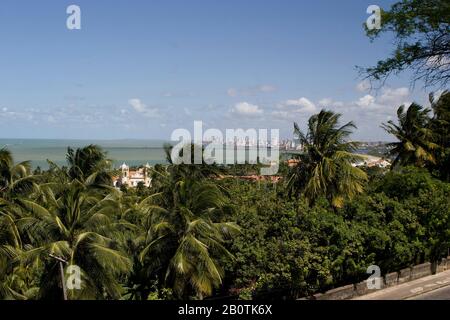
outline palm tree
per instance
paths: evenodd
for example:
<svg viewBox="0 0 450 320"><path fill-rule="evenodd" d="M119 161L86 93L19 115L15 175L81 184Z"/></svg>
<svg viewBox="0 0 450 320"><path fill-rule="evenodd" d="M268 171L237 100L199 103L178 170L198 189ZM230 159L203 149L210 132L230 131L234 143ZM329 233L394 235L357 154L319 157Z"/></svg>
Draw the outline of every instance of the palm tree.
<svg viewBox="0 0 450 320"><path fill-rule="evenodd" d="M26 161L15 165L11 152L6 149L0 149L0 275L0 299L25 299L30 296L30 284L29 277L22 266L18 265L17 258L23 248L23 241L17 225L17 221L23 214L24 209L20 204L20 200L28 198L30 194L38 189L36 182L38 177L31 175L30 163Z"/></svg>
<svg viewBox="0 0 450 320"><path fill-rule="evenodd" d="M397 111L398 121L396 125L392 120L382 126L388 133L393 135L397 138L398 142L391 143L387 146L389 147L388 155L394 157L391 169L399 165L413 165L422 167L428 164L434 164L436 161L434 151L438 146L433 141L433 131L429 128L430 120L428 115L430 111L417 104L413 103L406 111L404 106L400 106Z"/></svg>
<svg viewBox="0 0 450 320"><path fill-rule="evenodd" d="M22 209L18 200L25 198L38 188L36 181L37 177L30 174L30 162L23 162L15 165L13 159L11 152L6 149L1 149L0 152L0 246L10 245L16 248L21 248L21 240L20 235L15 224L15 220L22 215Z"/></svg>
<svg viewBox="0 0 450 320"><path fill-rule="evenodd" d="M70 298L119 298L121 293L119 277L131 268L131 262L123 251L119 242L121 233L126 224L117 217L119 209L116 199L118 193L113 187L108 186L110 161L106 159L105 154L99 147L91 145L75 150L69 148L67 158L69 167L66 171L51 163L51 175L49 181L41 184L34 200L26 199L17 199L23 210L22 214L16 221L20 234L27 239L27 249L19 255L22 266L37 263L41 266L40 287L39 296L43 298L61 298L60 277L58 270L58 262L54 257L67 261L66 267L74 265L80 267L82 279L82 290L70 290Z"/></svg>
<svg viewBox="0 0 450 320"><path fill-rule="evenodd" d="M3 257L0 257L0 300L24 300L36 298L38 289L35 279L37 269L35 265L24 266L17 263L12 263ZM11 247L10 248L10 253L15 258L17 258L20 252Z"/></svg>
<svg viewBox="0 0 450 320"><path fill-rule="evenodd" d="M123 296L124 299L137 300L146 300L155 287L154 278L147 272L148 270L144 264L140 261L140 252L145 248L150 215L154 212L163 209L157 205L155 200L162 195L158 193L143 198L134 194L124 193L120 193L110 201L111 207L114 208L116 219L120 225L120 233L116 237L124 245L127 255L131 258L133 262L131 271L123 282L126 293Z"/></svg>
<svg viewBox="0 0 450 320"><path fill-rule="evenodd" d="M367 177L364 171L351 165L360 158L352 152L355 150L355 144L347 141L349 136L356 127L352 122L339 126L340 115L331 111L321 110L319 114L311 116L308 123L308 130L306 134L302 133L297 123L294 123L294 134L298 137L304 148L304 153L299 156L299 162L292 170L287 185L290 194L303 194L312 205L320 196L325 196L334 207L341 207L345 198L351 198L357 194L363 192L363 187Z"/></svg>
<svg viewBox="0 0 450 320"><path fill-rule="evenodd" d="M439 147L436 151L436 164L431 166L432 169L436 169L440 178L446 181L450 181L450 92L444 91L437 100L432 93L430 96L430 101L433 109L434 117L432 118L430 127L433 132L434 141Z"/></svg>
<svg viewBox="0 0 450 320"><path fill-rule="evenodd" d="M215 164L209 164L203 159L204 147L200 145L192 143L188 143L180 150L178 154L172 154L173 146L168 144L164 145L164 149L166 156L166 160L169 164L168 171L171 177L175 180L177 180L183 177L188 177L192 179L198 179L213 178L219 176L225 170ZM201 154L201 159L200 163L195 163L195 153ZM184 152L190 149L190 159L189 159L185 159ZM185 163L184 160L188 160L189 163Z"/></svg>
<svg viewBox="0 0 450 320"><path fill-rule="evenodd" d="M17 198L25 196L26 191L32 190L34 185L33 177L29 175L29 163L25 162L20 164L14 165L12 154L7 149L1 149L0 152L0 258L8 255L6 246L11 246L14 248L21 248L21 240L20 235L15 224L15 220L20 214L19 208L15 205L15 201Z"/></svg>
<svg viewBox="0 0 450 320"><path fill-rule="evenodd" d="M221 216L226 207L224 196L216 184L183 178L178 181L173 185L171 198L173 203L165 209L154 210L149 215L147 241L147 245L141 253L141 261L147 263L150 269L157 273L161 282L171 287L179 298L187 298L192 296L201 299L212 294L213 289L218 287L222 283L224 271L220 261L224 258L232 258L232 256L224 246L224 241L239 231L235 223L221 222Z"/></svg>
<svg viewBox="0 0 450 320"><path fill-rule="evenodd" d="M29 161L22 162L15 165L13 159L11 152L6 149L0 149L0 197L11 202L16 197L21 197L32 191L35 186L36 177L31 174L31 166Z"/></svg>
<svg viewBox="0 0 450 320"><path fill-rule="evenodd" d="M112 161L106 158L106 154L101 147L94 145L91 145L75 150L69 147L67 153L66 158L69 165L68 174L72 180L76 179L84 183L87 177L95 177L95 184L111 185L111 178L109 173Z"/></svg>
<svg viewBox="0 0 450 320"><path fill-rule="evenodd" d="M131 264L127 256L123 253L120 245L115 238L118 230L117 223L114 219L115 210L110 206L113 195L108 195L103 198L97 194L93 194L88 186L76 180L69 183L61 184L50 183L41 186L41 190L45 195L45 202L38 204L32 201L21 199L21 203L28 213L17 221L20 232L26 236L30 243L27 249L21 256L21 262L25 265L38 261L43 267L41 278L39 297L44 298L61 298L61 290L59 286L60 280L57 261L51 257L58 257L67 261L67 266L78 266L81 271L81 290L73 290L69 292L71 298L88 298L92 299L115 298L120 298L121 290L118 280L121 275L129 271Z"/></svg>

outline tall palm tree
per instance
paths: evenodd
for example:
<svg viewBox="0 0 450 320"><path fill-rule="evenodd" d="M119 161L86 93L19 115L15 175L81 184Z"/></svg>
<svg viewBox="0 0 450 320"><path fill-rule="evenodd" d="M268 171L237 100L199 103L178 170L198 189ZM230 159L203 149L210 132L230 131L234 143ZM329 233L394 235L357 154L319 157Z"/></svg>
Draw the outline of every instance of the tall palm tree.
<svg viewBox="0 0 450 320"><path fill-rule="evenodd" d="M23 240L16 221L23 215L24 209L20 204L19 200L29 198L30 194L38 189L36 182L38 177L31 174L30 163L26 162L15 164L11 152L6 149L0 149L0 275L0 299L26 299L29 295L28 278L27 273L22 271L25 269L17 263L17 258L23 248Z"/></svg>
<svg viewBox="0 0 450 320"><path fill-rule="evenodd" d="M145 265L140 261L140 252L146 247L147 232L149 225L149 217L153 212L164 209L157 205L155 199L160 198L160 193L150 195L144 198L131 194L120 193L111 203L111 206L115 208L116 215L116 219L121 225L121 232L117 237L124 245L127 255L132 259L133 263L132 269L124 281L124 287L126 292L122 298L133 300L147 300L150 292L154 290L154 277L152 277Z"/></svg>
<svg viewBox="0 0 450 320"><path fill-rule="evenodd" d="M58 257L68 262L66 266L77 265L82 273L82 290L71 290L69 298L119 298L121 293L118 277L130 270L131 262L123 251L119 241L124 223L116 216L119 209L116 205L117 191L108 185L110 162L99 147L92 145L77 150L68 149L67 158L69 166L67 170L51 164L52 174L47 182L41 184L34 200L26 199L18 199L19 206L24 209L21 216L16 220L20 234L27 239L27 248L20 255L22 266L37 263L41 266L40 287L39 296L43 298L61 298L60 277L58 270L58 261L53 258Z"/></svg>
<svg viewBox="0 0 450 320"><path fill-rule="evenodd" d="M0 256L2 256L2 252L6 255L6 248L3 246L10 246L17 248L21 247L21 240L20 235L15 224L15 220L20 214L20 210L14 203L17 198L25 196L27 191L32 190L34 185L34 178L29 173L29 163L25 162L20 164L14 165L13 158L11 152L5 149L1 149L0 152Z"/></svg>
<svg viewBox="0 0 450 320"><path fill-rule="evenodd" d="M424 166L430 163L433 164L436 162L434 152L438 146L433 141L433 133L429 126L430 120L428 115L430 111L413 102L405 112L405 106L400 106L397 111L398 125L391 120L381 126L389 133L394 135L398 141L388 145L390 149L387 154L394 158L391 168L394 168L399 165L409 165Z"/></svg>
<svg viewBox="0 0 450 320"><path fill-rule="evenodd" d="M96 145L88 145L88 146L81 148L75 150L69 147L67 153L66 158L69 165L68 174L72 180L76 179L84 183L87 177L95 177L96 184L111 185L111 179L109 171L111 170L112 161L106 158L106 154L102 149L102 148Z"/></svg>
<svg viewBox="0 0 450 320"><path fill-rule="evenodd" d="M67 261L67 266L74 265L80 267L82 289L69 291L71 298L88 298L93 299L120 298L121 290L118 280L121 275L126 273L131 267L131 263L127 256L122 252L120 244L115 239L117 232L117 224L114 219L115 211L110 204L112 194L105 197L92 193L88 187L77 180L62 185L51 183L41 186L41 190L46 196L41 198L42 203L38 203L24 199L19 201L26 208L28 213L18 220L19 229L29 240L29 245L26 251L21 255L21 262L26 265L38 261L43 267L40 286L40 298L61 298L61 290L59 286L61 280L58 271L58 262L52 257L58 257Z"/></svg>
<svg viewBox="0 0 450 320"><path fill-rule="evenodd" d="M294 122L294 133L304 147L304 153L299 156L299 162L291 171L287 186L290 194L303 194L312 205L320 196L325 196L334 207L341 207L345 198L350 198L359 193L363 192L363 187L367 177L364 171L351 165L360 158L353 153L356 144L346 141L356 126L351 122L339 126L340 115L331 111L321 110L318 114L311 116L308 122L308 130L305 135L299 128L298 124Z"/></svg>
<svg viewBox="0 0 450 320"><path fill-rule="evenodd" d="M14 220L8 215L0 211L0 300L11 299L20 299L25 298L20 291L15 289L13 284L14 280L14 272L17 267L15 260L21 247L21 240Z"/></svg>
<svg viewBox="0 0 450 320"><path fill-rule="evenodd" d="M434 141L439 147L436 151L436 163L430 167L438 172L440 178L446 181L450 181L450 91L444 91L437 100L433 94L430 95L430 100L434 115L431 121L430 127L433 132Z"/></svg>
<svg viewBox="0 0 450 320"><path fill-rule="evenodd" d="M238 227L232 222L221 222L221 216L226 206L225 200L221 191L215 184L182 178L173 185L171 198L174 202L164 210L160 209L150 213L148 223L149 227L146 241L147 245L141 253L141 261L146 263L158 274L161 281L172 288L179 298L188 298L194 296L201 299L212 294L213 289L218 287L222 283L224 271L220 260L224 258L233 258L224 245L225 240L238 232Z"/></svg>
<svg viewBox="0 0 450 320"><path fill-rule="evenodd" d="M23 162L15 165L13 159L11 152L6 149L1 149L0 152L0 236L0 246L11 245L16 248L21 248L21 242L20 235L15 224L15 220L22 215L22 209L18 201L28 196L34 191L38 189L36 182L37 176L31 175L30 162Z"/></svg>
<svg viewBox="0 0 450 320"><path fill-rule="evenodd" d="M27 161L16 164L14 162L12 154L8 149L0 149L0 197L9 201L13 200L14 198L23 196L33 190L35 186L36 177L31 174L31 166L29 161Z"/></svg>

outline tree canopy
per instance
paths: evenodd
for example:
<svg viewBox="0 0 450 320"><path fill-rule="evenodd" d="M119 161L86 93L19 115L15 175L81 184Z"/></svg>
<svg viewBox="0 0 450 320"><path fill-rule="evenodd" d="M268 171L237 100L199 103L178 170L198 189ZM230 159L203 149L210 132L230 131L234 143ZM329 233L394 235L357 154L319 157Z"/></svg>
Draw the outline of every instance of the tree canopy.
<svg viewBox="0 0 450 320"><path fill-rule="evenodd" d="M403 0L396 3L388 10L381 10L381 28L368 30L366 25L366 33L372 41L385 33L393 33L395 37L395 48L388 58L378 61L376 65L371 67L361 68L362 74L371 80L383 81L393 74L397 74L408 70L412 72L412 82L423 81L425 86L439 86L445 89L450 79L450 3L446 0Z"/></svg>

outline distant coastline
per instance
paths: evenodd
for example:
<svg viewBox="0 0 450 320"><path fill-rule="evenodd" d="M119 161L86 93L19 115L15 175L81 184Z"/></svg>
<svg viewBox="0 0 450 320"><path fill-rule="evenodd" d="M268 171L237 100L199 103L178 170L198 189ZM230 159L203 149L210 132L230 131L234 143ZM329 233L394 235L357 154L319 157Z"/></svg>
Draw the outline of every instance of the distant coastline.
<svg viewBox="0 0 450 320"><path fill-rule="evenodd" d="M130 139L118 140L92 140L48 139L0 139L0 148L6 147L13 153L15 162L30 161L33 168L48 169L49 165L47 159L61 166L66 164L66 153L68 147L77 148L92 144L98 145L106 151L109 159L113 160L113 166L117 168L124 163L132 167L142 166L147 163L151 165L167 163L164 148L165 143L174 143L166 140L134 140ZM256 149L256 147L250 147L250 149ZM237 147L241 149L247 147Z"/></svg>
<svg viewBox="0 0 450 320"><path fill-rule="evenodd" d="M151 165L167 163L163 146L167 143L174 143L167 140L153 139L141 140L137 139L103 140L96 139L92 140L70 139L2 139L0 141L0 149L5 147L13 152L15 162L30 161L33 168L48 169L49 165L47 159L61 166L66 164L66 159L65 157L68 147L77 148L92 144L100 145L107 153L109 158L113 160L113 166L118 168L123 162L130 166L140 166L147 163ZM358 153L365 154L369 153L367 144L358 150ZM292 154L300 152L293 150L280 150L281 153L290 153ZM255 147L250 147L238 146L237 148L257 149ZM231 146L226 146L227 151ZM382 144L382 142L373 143L376 144ZM378 156L378 154L372 154Z"/></svg>
<svg viewBox="0 0 450 320"><path fill-rule="evenodd" d="M47 158L58 165L65 165L66 161L65 157L68 147L76 148L91 144L96 144L102 147L108 153L108 157L114 161L114 166L117 167L124 162L132 166L138 166L147 163L153 165L159 163L166 163L163 145L170 141L158 140L134 140L130 139L116 140L87 140L53 139L0 139L0 148L6 147L13 153L15 162L20 162L30 160L33 168L48 169L48 165Z"/></svg>

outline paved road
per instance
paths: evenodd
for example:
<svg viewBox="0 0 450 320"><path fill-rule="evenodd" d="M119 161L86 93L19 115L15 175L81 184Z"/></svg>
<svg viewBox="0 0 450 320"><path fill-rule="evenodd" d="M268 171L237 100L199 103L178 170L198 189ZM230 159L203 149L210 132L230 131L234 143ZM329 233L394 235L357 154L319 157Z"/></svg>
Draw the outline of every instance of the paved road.
<svg viewBox="0 0 450 320"><path fill-rule="evenodd" d="M442 288L434 290L430 292L413 297L407 300L450 300L450 286L447 286Z"/></svg>
<svg viewBox="0 0 450 320"><path fill-rule="evenodd" d="M438 297L435 299L440 299L439 297L445 296L450 299L449 293L450 291L450 270L438 274L429 276L412 281L392 287L380 290L367 295L354 298L356 300L404 300L409 298L422 296L428 299L432 299L433 296ZM445 288L445 290L437 291L440 288ZM433 292L435 295L431 293L428 296L427 292Z"/></svg>

